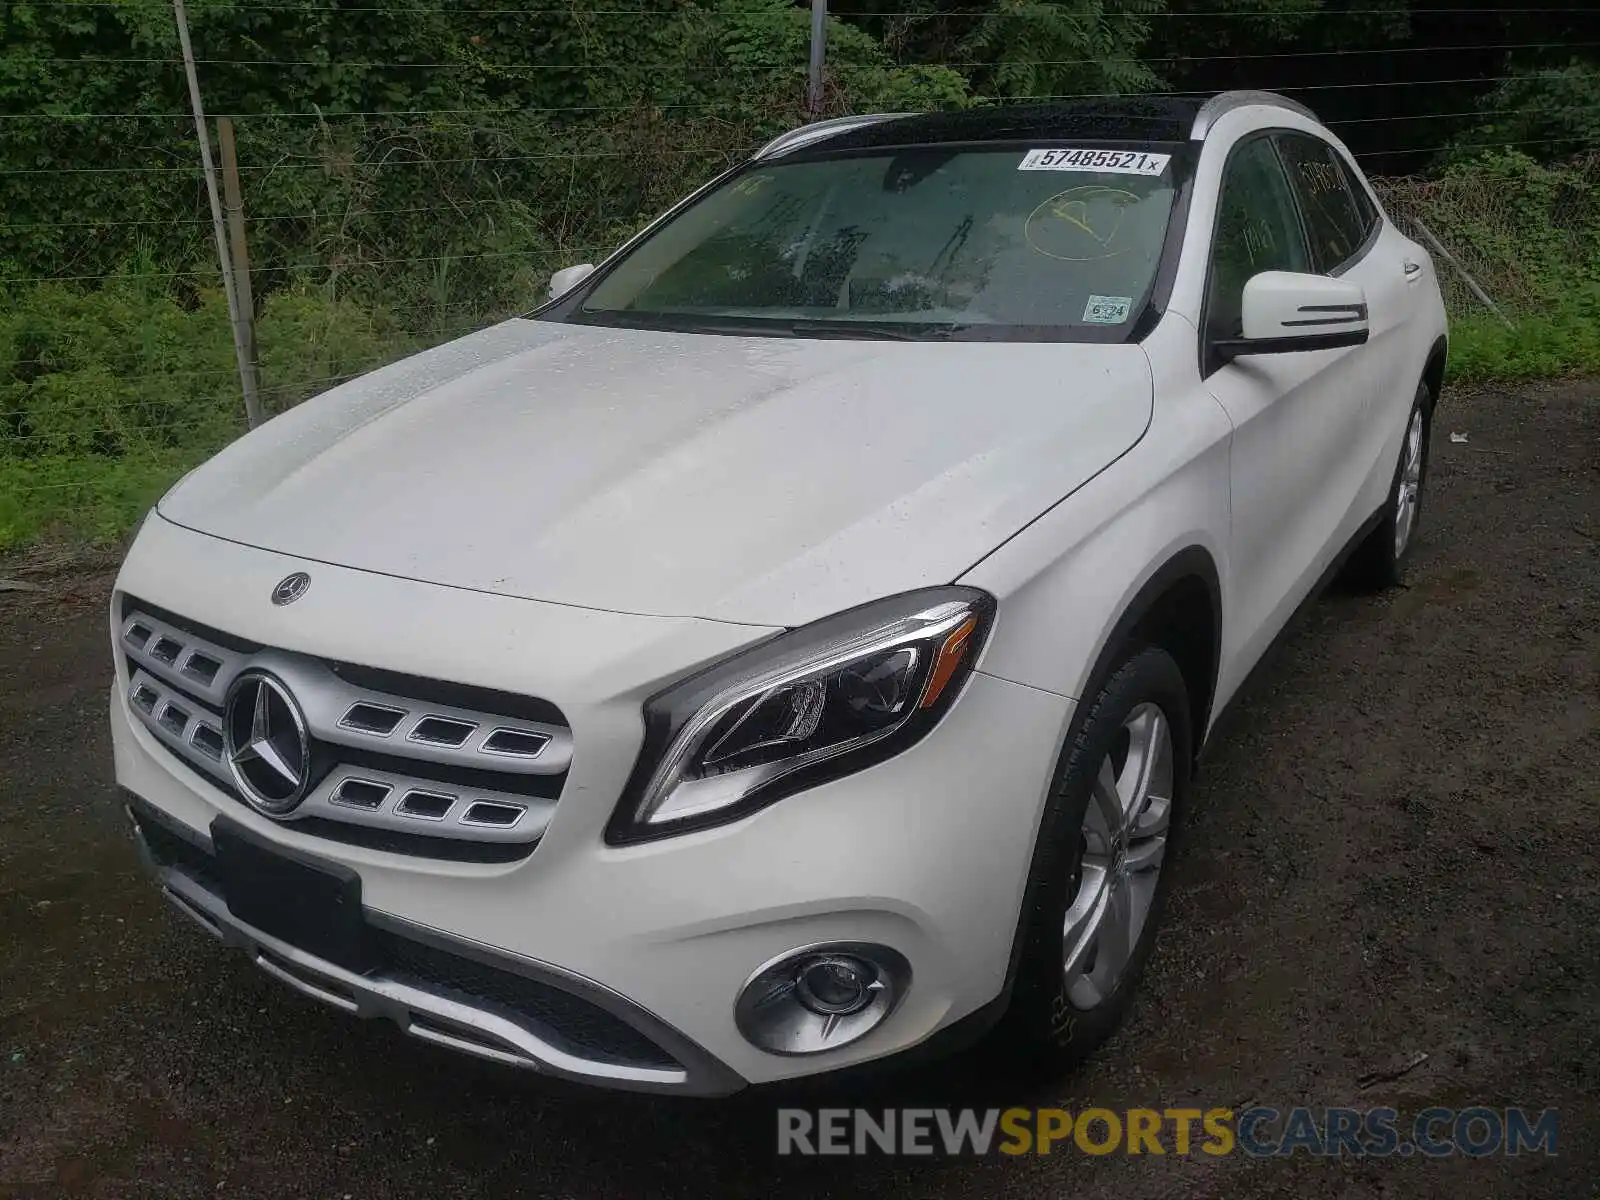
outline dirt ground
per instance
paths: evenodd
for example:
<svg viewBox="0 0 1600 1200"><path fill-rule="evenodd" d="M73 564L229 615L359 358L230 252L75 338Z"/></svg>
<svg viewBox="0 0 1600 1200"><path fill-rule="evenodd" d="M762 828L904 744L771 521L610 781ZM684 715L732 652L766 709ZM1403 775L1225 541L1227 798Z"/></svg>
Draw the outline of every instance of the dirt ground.
<svg viewBox="0 0 1600 1200"><path fill-rule="evenodd" d="M1410 588L1377 598L1333 592L1308 609L1247 686L1210 749L1175 880L1175 901L1139 1002L1123 1032L1077 1075L1029 1092L992 1076L977 1056L881 1081L831 1103L1195 1105L1525 1106L1560 1109L1558 1156L1361 1160L1085 1156L1071 1149L1044 1158L777 1160L770 1094L713 1102L594 1096L442 1055L380 1024L356 1023L306 1002L181 924L140 875L112 792L105 710L109 670L103 612L111 575L38 560L0 564L0 575L33 579L44 591L0 593L0 1160L0 1197L161 1197L818 1196L1439 1197L1600 1197L1600 863L1595 854L1600 761L1600 384L1574 383L1446 396L1434 434L1434 472ZM1428 1056L1401 1078L1361 1089L1360 1078Z"/></svg>

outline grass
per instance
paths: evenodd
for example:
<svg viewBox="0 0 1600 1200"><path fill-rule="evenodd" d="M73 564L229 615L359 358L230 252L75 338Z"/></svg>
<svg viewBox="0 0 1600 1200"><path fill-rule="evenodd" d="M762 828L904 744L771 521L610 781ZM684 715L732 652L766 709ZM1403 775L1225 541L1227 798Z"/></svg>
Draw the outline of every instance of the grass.
<svg viewBox="0 0 1600 1200"><path fill-rule="evenodd" d="M193 464L177 451L162 453L145 453L117 458L87 455L66 455L16 461L0 460L0 550L16 549L47 535L93 544L115 541L138 523L164 492Z"/></svg>
<svg viewBox="0 0 1600 1200"><path fill-rule="evenodd" d="M1600 374L1600 299L1593 288L1539 311L1525 312L1515 319L1515 329L1510 329L1489 314L1468 314L1452 322L1449 370L1449 382L1473 384L1520 381L1577 374Z"/></svg>

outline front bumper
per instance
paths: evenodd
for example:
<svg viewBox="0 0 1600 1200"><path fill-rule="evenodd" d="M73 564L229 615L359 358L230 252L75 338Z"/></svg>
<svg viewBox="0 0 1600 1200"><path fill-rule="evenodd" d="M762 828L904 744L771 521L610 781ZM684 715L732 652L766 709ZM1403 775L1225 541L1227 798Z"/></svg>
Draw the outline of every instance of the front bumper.
<svg viewBox="0 0 1600 1200"><path fill-rule="evenodd" d="M665 1050L676 1065L593 1063L534 1020L507 1031L505 1006L483 1003L479 984L441 989L398 972L361 979L233 920L216 889L190 887L164 865L162 885L184 911L299 989L355 1013L392 1016L413 1033L489 1057L607 1086L708 1093L843 1068L907 1050L993 1000L1004 988L1036 828L1072 703L1060 697L976 672L939 729L900 756L791 798L729 826L631 847L606 846L602 834L640 744L640 700L663 681L767 632L706 622L597 613L427 585L300 561L160 525L131 552L117 589L258 643L491 688L523 687L560 705L573 728L573 767L547 831L531 855L512 863L444 861L316 838L254 811L180 762L131 715L121 674L110 705L118 782L188 845L205 845L212 820L224 815L262 840L355 870L369 922L413 934L596 1003ZM756 968L800 946L864 941L892 947L910 963L912 983L894 1014L859 1041L814 1055L780 1056L753 1047L736 1028L734 1002ZM289 610L269 608L271 585L297 568L317 575L308 597Z"/></svg>
<svg viewBox="0 0 1600 1200"><path fill-rule="evenodd" d="M379 970L357 971L278 939L232 914L216 882L213 855L205 841L169 823L150 805L128 792L126 810L143 863L174 907L223 943L240 950L268 974L312 998L356 1016L389 1018L411 1036L477 1057L578 1082L635 1090L721 1096L739 1089L745 1081L663 1023L603 986L545 964L486 951L436 930L367 910L363 915L370 931L383 938L387 961Z"/></svg>

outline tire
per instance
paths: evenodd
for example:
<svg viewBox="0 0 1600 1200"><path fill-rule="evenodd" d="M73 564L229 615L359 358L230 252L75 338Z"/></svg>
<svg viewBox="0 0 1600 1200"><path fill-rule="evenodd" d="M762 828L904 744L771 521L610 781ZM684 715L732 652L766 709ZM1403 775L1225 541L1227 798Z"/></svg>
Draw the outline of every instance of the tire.
<svg viewBox="0 0 1600 1200"><path fill-rule="evenodd" d="M1029 1073L1063 1071L1091 1054L1121 1022L1153 947L1165 897L1171 846L1188 792L1192 734L1187 691L1180 670L1165 650L1133 649L1097 692L1075 737L1064 750L1042 826L1027 894L1022 950L1010 1004L996 1031L1002 1049ZM1120 847L1106 836L1109 795L1099 784L1103 769L1109 769L1125 823ZM1101 895L1107 899L1106 917L1089 933Z"/></svg>
<svg viewBox="0 0 1600 1200"><path fill-rule="evenodd" d="M1394 474L1381 519L1351 557L1346 577L1356 586L1371 590L1381 590L1403 586L1421 515L1428 466L1433 398L1425 384L1419 384L1407 421Z"/></svg>

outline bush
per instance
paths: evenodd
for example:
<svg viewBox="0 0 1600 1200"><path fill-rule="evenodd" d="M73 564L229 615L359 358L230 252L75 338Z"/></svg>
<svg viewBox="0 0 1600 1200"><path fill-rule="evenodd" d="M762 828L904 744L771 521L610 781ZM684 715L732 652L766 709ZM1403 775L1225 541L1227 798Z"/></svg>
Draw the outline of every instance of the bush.
<svg viewBox="0 0 1600 1200"><path fill-rule="evenodd" d="M47 283L21 290L0 311L0 550L27 541L49 529L96 540L116 536L131 526L171 482L243 431L245 424L226 305L218 291L205 289L189 308L160 291L160 281L133 280L89 293ZM274 412L422 346L425 339L403 329L393 312L305 290L269 296L256 328L266 411Z"/></svg>
<svg viewBox="0 0 1600 1200"><path fill-rule="evenodd" d="M170 451L143 451L117 458L101 455L45 456L24 460L0 459L0 551L27 544L47 532L96 543L114 540L133 528L166 489L192 465L192 455Z"/></svg>

